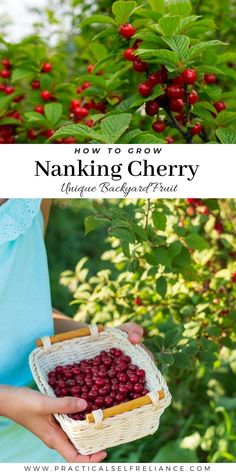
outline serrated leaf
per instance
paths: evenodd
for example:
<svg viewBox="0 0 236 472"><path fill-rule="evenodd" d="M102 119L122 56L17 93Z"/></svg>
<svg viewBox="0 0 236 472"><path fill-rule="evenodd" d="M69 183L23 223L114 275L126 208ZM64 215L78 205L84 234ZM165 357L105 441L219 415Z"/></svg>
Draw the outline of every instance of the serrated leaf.
<svg viewBox="0 0 236 472"><path fill-rule="evenodd" d="M156 210L155 210L152 215L152 218L154 226L158 229L162 231L164 231L166 227L167 222L167 218L165 214Z"/></svg>
<svg viewBox="0 0 236 472"><path fill-rule="evenodd" d="M211 47L215 47L225 45L223 44L227 44L221 41L217 40L212 40L205 42L201 42L191 47L191 48L189 51L189 59L193 59L197 57L203 53L203 52Z"/></svg>
<svg viewBox="0 0 236 472"><path fill-rule="evenodd" d="M171 266L171 260L167 250L164 248L158 247L160 248L155 248L151 253L151 255L154 259L156 264L158 265L160 264L170 268Z"/></svg>
<svg viewBox="0 0 236 472"><path fill-rule="evenodd" d="M185 236L185 241L188 247L195 250L203 250L208 248L209 247L208 244L200 235L196 234L191 234L186 237Z"/></svg>
<svg viewBox="0 0 236 472"><path fill-rule="evenodd" d="M80 28L82 28L91 24L101 24L99 23L105 24L109 24L113 25L117 27L117 22L112 18L108 16L104 15L93 15L89 17L84 19L80 24Z"/></svg>
<svg viewBox="0 0 236 472"><path fill-rule="evenodd" d="M112 11L115 17L115 20L120 24L127 23L130 16L138 4L134 1L117 1L113 3L112 7Z"/></svg>
<svg viewBox="0 0 236 472"><path fill-rule="evenodd" d="M102 120L101 125L101 130L103 135L107 137L108 143L115 144L117 141L128 128L132 118L132 114L126 113L120 113L122 114L112 115Z"/></svg>
<svg viewBox="0 0 236 472"><path fill-rule="evenodd" d="M86 126L78 124L79 125L70 125L64 126L56 131L52 137L49 141L52 140L66 137L71 136L73 136L79 139L85 139L89 138L99 142L105 143L109 143L110 142L106 140L106 136L104 136L97 132L92 130Z"/></svg>
<svg viewBox="0 0 236 472"><path fill-rule="evenodd" d="M103 223L104 222L94 216L90 215L91 216L86 217L84 222L85 230L85 235L86 235L92 231L100 227Z"/></svg>
<svg viewBox="0 0 236 472"><path fill-rule="evenodd" d="M236 144L236 132L234 129L226 128L220 128L216 130L216 135L222 144Z"/></svg>
<svg viewBox="0 0 236 472"><path fill-rule="evenodd" d="M156 290L159 295L163 298L164 298L167 292L167 282L165 278L166 277L161 276L157 279L156 284Z"/></svg>
<svg viewBox="0 0 236 472"><path fill-rule="evenodd" d="M133 233L127 229L121 228L113 228L109 233L109 235L117 238L121 240L121 241L125 241L129 243L135 243L136 238L135 237Z"/></svg>
<svg viewBox="0 0 236 472"><path fill-rule="evenodd" d="M219 127L224 126L222 127L226 127L228 126L232 123L236 121L236 112L224 111L224 110L217 115L217 120L216 120Z"/></svg>
<svg viewBox="0 0 236 472"><path fill-rule="evenodd" d="M185 17L189 16L192 10L192 7L190 1L186 0L169 0L168 3L168 9L171 14L175 15L179 15L183 17Z"/></svg>
<svg viewBox="0 0 236 472"><path fill-rule="evenodd" d="M165 336L164 341L164 346L167 350L176 346L181 339L182 338L182 334L180 330L181 329L175 328L168 330Z"/></svg>
<svg viewBox="0 0 236 472"><path fill-rule="evenodd" d="M162 38L165 43L176 53L179 59L180 60L184 60L188 54L189 52L190 38L186 36L175 35L177 36L169 37L164 37Z"/></svg>
<svg viewBox="0 0 236 472"><path fill-rule="evenodd" d="M12 83L14 83L20 80L25 79L29 79L29 78L34 76L34 73L32 71L25 69L18 68L13 71L11 79Z"/></svg>
<svg viewBox="0 0 236 472"><path fill-rule="evenodd" d="M175 68L178 64L178 58L177 54L173 51L172 51L165 49L143 49L139 48L138 55L145 59L147 59L153 62L158 63L160 64L164 62L166 66L166 67L171 66Z"/></svg>
<svg viewBox="0 0 236 472"><path fill-rule="evenodd" d="M180 369L192 369L193 367L193 365L191 357L188 353L184 352L178 352L174 354L175 366Z"/></svg>
<svg viewBox="0 0 236 472"><path fill-rule="evenodd" d="M159 21L159 25L161 33L167 36L171 36L175 34L178 31L180 22L180 16L163 16Z"/></svg>
<svg viewBox="0 0 236 472"><path fill-rule="evenodd" d="M179 255L183 247L182 243L179 241L173 241L169 246L168 251L171 257L171 258L175 258L178 254Z"/></svg>
<svg viewBox="0 0 236 472"><path fill-rule="evenodd" d="M182 249L180 253L174 260L174 264L175 264L181 267L185 267L190 265L191 261L191 257L189 252L187 248L186 247L182 247Z"/></svg>
<svg viewBox="0 0 236 472"><path fill-rule="evenodd" d="M24 115L27 120L27 121L32 122L41 122L41 123L45 122L45 116L42 115L36 112L26 112Z"/></svg>
<svg viewBox="0 0 236 472"><path fill-rule="evenodd" d="M165 6L165 1L163 0L148 0L148 2L152 10L153 11L161 14L162 13L164 12Z"/></svg>
<svg viewBox="0 0 236 472"><path fill-rule="evenodd" d="M45 115L50 124L50 128L51 126L52 128L56 125L58 121L61 117L63 112L63 108L62 104L58 103L49 103L44 106L45 114Z"/></svg>

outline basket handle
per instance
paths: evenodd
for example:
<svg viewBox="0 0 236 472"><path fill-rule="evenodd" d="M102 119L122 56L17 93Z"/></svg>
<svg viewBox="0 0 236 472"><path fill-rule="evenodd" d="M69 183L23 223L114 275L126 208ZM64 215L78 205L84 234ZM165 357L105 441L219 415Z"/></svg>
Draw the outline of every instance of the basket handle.
<svg viewBox="0 0 236 472"><path fill-rule="evenodd" d="M52 345L53 344L59 342L61 342L66 340L70 340L74 338L87 336L91 335L91 331L88 325L85 327L79 329L61 333L54 335L49 338ZM41 338L35 341L37 347L41 347L43 346L43 342ZM97 325L98 332L100 332L104 331L104 327L101 325Z"/></svg>
<svg viewBox="0 0 236 472"><path fill-rule="evenodd" d="M148 394L144 396L112 407L102 410L103 415L103 419L111 418L112 417L129 411L154 403ZM95 419L93 413L91 413L86 415L86 419L88 423L95 423ZM165 398L165 394L163 390L161 390L157 392L157 396L159 396L159 400L161 400Z"/></svg>

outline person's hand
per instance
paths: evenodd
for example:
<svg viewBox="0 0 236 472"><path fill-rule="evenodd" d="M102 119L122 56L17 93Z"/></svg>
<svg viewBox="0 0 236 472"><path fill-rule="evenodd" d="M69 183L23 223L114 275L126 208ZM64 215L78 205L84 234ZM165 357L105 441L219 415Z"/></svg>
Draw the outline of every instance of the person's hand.
<svg viewBox="0 0 236 472"><path fill-rule="evenodd" d="M120 329L128 334L128 338L131 343L136 344L140 344L144 350L146 350L152 359L154 360L154 356L153 355L142 343L142 339L144 334L144 330L143 327L133 322L128 322L119 326L119 330Z"/></svg>
<svg viewBox="0 0 236 472"><path fill-rule="evenodd" d="M107 455L105 451L97 452L96 454L83 456L79 454L69 440L66 434L57 423L52 413L60 413L69 414L83 411L87 406L86 402L82 399L70 397L58 398L54 398L28 388L20 388L5 387L7 401L2 400L6 407L2 413L6 416L29 430L45 443L48 448L55 449L68 463L86 463L90 462L97 463L103 460ZM1 389L1 398L4 398L4 386Z"/></svg>
<svg viewBox="0 0 236 472"><path fill-rule="evenodd" d="M142 339L144 334L144 329L139 325L133 322L128 322L119 326L119 330L120 329L128 334L128 338L131 343L136 344L141 344Z"/></svg>

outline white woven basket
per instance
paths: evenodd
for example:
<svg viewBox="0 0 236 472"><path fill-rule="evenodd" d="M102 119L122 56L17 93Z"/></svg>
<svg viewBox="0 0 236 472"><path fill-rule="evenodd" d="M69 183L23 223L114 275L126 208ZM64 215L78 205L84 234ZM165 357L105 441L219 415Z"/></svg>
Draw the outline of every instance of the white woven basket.
<svg viewBox="0 0 236 472"><path fill-rule="evenodd" d="M64 365L92 358L97 355L103 350L107 350L113 347L122 349L125 354L130 356L133 363L146 371L146 384L150 393L141 398L148 400L149 404L104 419L104 412L113 411L119 407L103 410L96 410L93 414L94 424L87 421L78 421L70 418L64 414L55 414L56 418L79 453L86 455L138 439L153 433L158 429L160 417L172 400L165 380L146 351L141 346L131 344L126 333L118 329L106 328L100 333L94 324L90 329L90 335L62 341L52 345L49 337L42 338L43 346L32 351L29 360L32 373L39 390L43 393L55 397L53 390L47 383L47 374L58 365ZM159 399L158 391L162 391L164 398ZM133 399L129 404L135 404Z"/></svg>

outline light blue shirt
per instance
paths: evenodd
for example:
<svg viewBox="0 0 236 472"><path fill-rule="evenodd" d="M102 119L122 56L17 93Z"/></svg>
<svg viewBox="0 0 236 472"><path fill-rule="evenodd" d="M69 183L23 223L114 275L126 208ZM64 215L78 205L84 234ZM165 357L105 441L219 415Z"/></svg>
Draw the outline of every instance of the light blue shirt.
<svg viewBox="0 0 236 472"><path fill-rule="evenodd" d="M51 304L47 259L43 236L43 219L40 208L41 199L10 199L0 206L0 347L0 384L19 386L27 385L32 382L32 378L28 362L29 353L35 348L35 340L44 335L51 335L53 331L52 311Z"/></svg>

